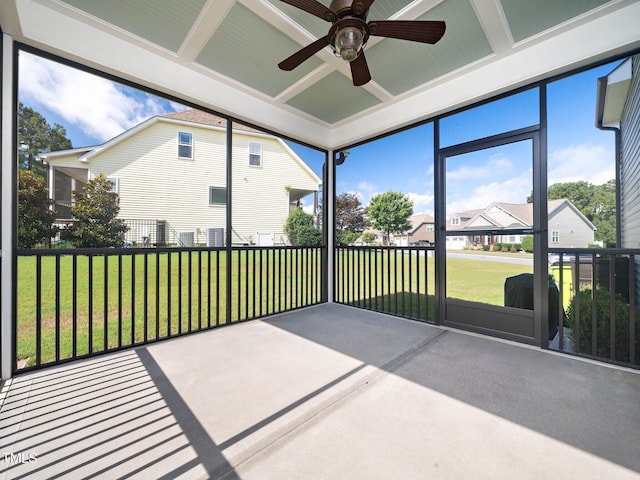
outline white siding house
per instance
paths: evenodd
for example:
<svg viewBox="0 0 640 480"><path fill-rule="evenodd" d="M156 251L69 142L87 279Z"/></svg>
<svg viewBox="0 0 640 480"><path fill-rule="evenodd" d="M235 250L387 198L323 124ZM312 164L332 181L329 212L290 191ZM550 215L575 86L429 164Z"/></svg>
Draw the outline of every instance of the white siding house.
<svg viewBox="0 0 640 480"><path fill-rule="evenodd" d="M61 221L70 220L71 191L80 188L82 184L102 173L113 182L120 199L120 217L126 221L130 229L126 236L128 242L175 243L175 236L188 243L204 244L213 229L226 229L227 188L226 183L226 121L220 117L193 110L152 117L100 146L50 153L41 156L50 168L50 188ZM321 180L281 139L234 123L232 150L232 244L286 243L283 227L290 210L311 194L308 204L314 202L313 194L317 193Z"/></svg>

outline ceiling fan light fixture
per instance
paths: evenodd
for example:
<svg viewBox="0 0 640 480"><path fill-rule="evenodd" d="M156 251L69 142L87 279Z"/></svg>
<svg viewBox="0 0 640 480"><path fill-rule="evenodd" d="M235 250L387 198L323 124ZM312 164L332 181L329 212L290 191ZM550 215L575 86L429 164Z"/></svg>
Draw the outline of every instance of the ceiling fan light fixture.
<svg viewBox="0 0 640 480"><path fill-rule="evenodd" d="M363 31L355 27L348 26L341 29L337 32L332 46L335 54L344 60L350 62L356 59L363 45L364 35Z"/></svg>

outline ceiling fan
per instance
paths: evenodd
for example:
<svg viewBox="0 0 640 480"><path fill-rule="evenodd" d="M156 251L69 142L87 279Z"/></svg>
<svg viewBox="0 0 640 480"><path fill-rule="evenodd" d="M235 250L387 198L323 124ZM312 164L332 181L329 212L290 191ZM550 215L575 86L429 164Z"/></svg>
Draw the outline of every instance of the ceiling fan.
<svg viewBox="0 0 640 480"><path fill-rule="evenodd" d="M370 36L377 36L433 44L441 39L445 31L445 22L438 21L384 20L366 22L367 14L374 0L333 0L328 8L316 0L280 0L286 3L307 12L328 22L332 23L327 36L319 39L298 51L277 65L284 71L291 71L326 46L331 46L335 55L350 63L353 82L355 86L361 86L370 81L371 77L363 50Z"/></svg>

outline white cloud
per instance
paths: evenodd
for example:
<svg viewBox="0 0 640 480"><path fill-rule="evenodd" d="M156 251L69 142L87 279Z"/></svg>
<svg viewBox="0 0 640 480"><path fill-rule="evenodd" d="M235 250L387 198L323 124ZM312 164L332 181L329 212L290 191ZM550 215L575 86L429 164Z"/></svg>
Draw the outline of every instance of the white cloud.
<svg viewBox="0 0 640 480"><path fill-rule="evenodd" d="M24 102L35 108L39 105L49 109L80 129L88 136L104 141L110 139L151 116L167 112L167 102L146 93L132 90L100 77L23 52L20 55L20 95Z"/></svg>
<svg viewBox="0 0 640 480"><path fill-rule="evenodd" d="M583 180L595 184L601 184L615 178L615 155L613 149L600 145L579 144L550 152L548 162L548 184Z"/></svg>
<svg viewBox="0 0 640 480"><path fill-rule="evenodd" d="M378 188L374 184L364 181L358 183L358 189L361 190L368 192L372 192Z"/></svg>
<svg viewBox="0 0 640 480"><path fill-rule="evenodd" d="M413 203L413 207L414 213L428 211L432 211L434 198L433 194L422 194L410 192L411 193L406 194Z"/></svg>
<svg viewBox="0 0 640 480"><path fill-rule="evenodd" d="M511 203L525 203L527 197L531 192L531 170L522 175L501 181L492 182L480 185L475 188L471 191L452 199L447 204L447 215L457 212L476 209L482 209L494 202Z"/></svg>
<svg viewBox="0 0 640 480"><path fill-rule="evenodd" d="M500 172L503 174L512 170L513 163L507 158L500 154L491 156L485 163L475 165L465 164L456 169L447 172L447 181L460 181L469 179L488 178L492 177L496 171Z"/></svg>

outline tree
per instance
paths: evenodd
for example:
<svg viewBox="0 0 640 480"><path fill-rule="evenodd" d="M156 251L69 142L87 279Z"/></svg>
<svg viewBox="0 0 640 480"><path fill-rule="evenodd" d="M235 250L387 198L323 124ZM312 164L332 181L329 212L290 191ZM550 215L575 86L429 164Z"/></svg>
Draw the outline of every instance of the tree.
<svg viewBox="0 0 640 480"><path fill-rule="evenodd" d="M301 207L295 207L290 213L285 221L284 232L292 245L303 246L318 246L322 244L322 232L313 226L313 216L304 212Z"/></svg>
<svg viewBox="0 0 640 480"><path fill-rule="evenodd" d="M567 199L590 221L596 226L595 239L604 242L605 246L615 246L616 242L616 180L610 180L603 185L594 185L585 181L558 183L551 185L548 190L548 200L561 199ZM532 196L528 196L527 202L532 203Z"/></svg>
<svg viewBox="0 0 640 480"><path fill-rule="evenodd" d="M345 245L352 243L357 239L367 226L367 220L361 202L355 194L348 193L344 193L336 196L336 231L338 244Z"/></svg>
<svg viewBox="0 0 640 480"><path fill-rule="evenodd" d="M375 242L376 236L375 234L371 232L367 232L362 235L362 242L367 245L371 245Z"/></svg>
<svg viewBox="0 0 640 480"><path fill-rule="evenodd" d="M70 241L74 246L81 248L98 248L123 246L122 234L128 230L124 221L116 218L119 212L119 199L118 194L112 191L113 185L102 173L95 178L89 181L81 191L72 192L76 204L70 209L75 221L69 228L63 231L63 238Z"/></svg>
<svg viewBox="0 0 640 480"><path fill-rule="evenodd" d="M19 162L20 168L33 171L39 176L46 176L46 170L42 163L36 161L37 156L41 153L68 149L72 148L72 143L66 136L66 131L64 127L58 124L50 126L46 120L41 114L29 107L25 107L22 103L19 103L18 112L18 126Z"/></svg>
<svg viewBox="0 0 640 480"><path fill-rule="evenodd" d="M18 248L33 248L39 243L48 242L59 230L53 226L55 218L55 212L50 208L53 202L49 198L45 179L34 175L32 171L20 170L19 175L18 200Z"/></svg>
<svg viewBox="0 0 640 480"><path fill-rule="evenodd" d="M411 225L408 219L413 213L413 203L408 197L400 192L389 191L381 194L376 195L371 199L367 209L367 213L371 226L386 235L388 245L390 234L399 234L405 232L410 229Z"/></svg>

